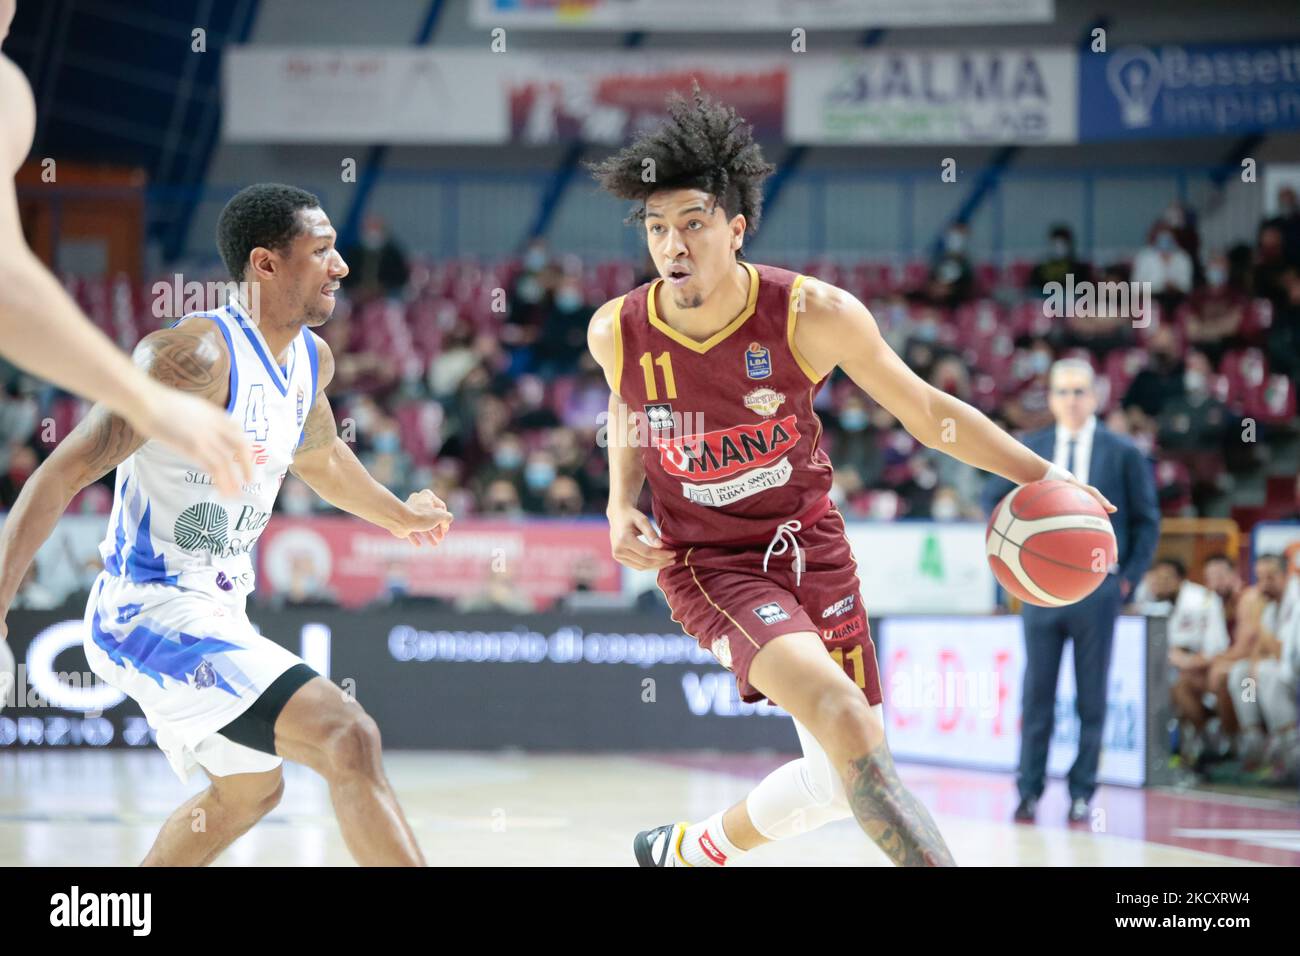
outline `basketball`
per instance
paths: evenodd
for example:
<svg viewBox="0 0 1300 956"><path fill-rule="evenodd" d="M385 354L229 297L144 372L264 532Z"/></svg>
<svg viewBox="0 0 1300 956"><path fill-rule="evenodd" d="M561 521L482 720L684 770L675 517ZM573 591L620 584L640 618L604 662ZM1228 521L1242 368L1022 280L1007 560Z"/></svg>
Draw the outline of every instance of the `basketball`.
<svg viewBox="0 0 1300 956"><path fill-rule="evenodd" d="M1062 480L1041 480L1012 489L996 506L986 530L986 547L989 564L1000 584L1023 601L1041 607L1058 607L1078 602L1098 588L1117 559L1117 543L1110 519L1099 502L1079 486Z"/></svg>

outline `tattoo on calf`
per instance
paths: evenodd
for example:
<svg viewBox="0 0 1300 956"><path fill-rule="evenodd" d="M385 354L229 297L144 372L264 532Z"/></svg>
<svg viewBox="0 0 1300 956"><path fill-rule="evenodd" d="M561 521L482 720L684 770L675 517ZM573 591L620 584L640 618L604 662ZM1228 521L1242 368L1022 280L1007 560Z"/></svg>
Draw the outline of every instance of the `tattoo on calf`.
<svg viewBox="0 0 1300 956"><path fill-rule="evenodd" d="M866 833L897 866L954 866L955 862L936 825L926 809L904 786L898 776L891 755L883 745L850 765L848 794L853 813Z"/></svg>

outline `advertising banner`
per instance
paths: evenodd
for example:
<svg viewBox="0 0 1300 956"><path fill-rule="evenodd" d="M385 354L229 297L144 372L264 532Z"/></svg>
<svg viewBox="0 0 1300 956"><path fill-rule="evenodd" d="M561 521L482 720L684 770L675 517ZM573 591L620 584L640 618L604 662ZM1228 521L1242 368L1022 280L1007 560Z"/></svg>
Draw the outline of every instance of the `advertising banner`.
<svg viewBox="0 0 1300 956"><path fill-rule="evenodd" d="M354 696L379 723L387 747L398 749L497 749L615 751L712 749L737 753L761 748L793 753L799 746L787 713L769 703L742 703L733 677L662 613L466 614L393 608L356 612L317 608L251 609L249 616L262 634L293 652ZM884 685L887 738L898 759L1013 770L1018 753L1022 648L1019 617L873 619ZM0 718L0 749L35 750L89 747L150 747L155 734L135 703L91 674L84 658L79 607L53 612L10 612L9 639L19 667L19 684L7 690ZM1145 661L1146 635L1143 619L1122 617L1116 636L1101 771L1102 782L1139 785L1161 704L1163 674ZM1049 772L1060 776L1072 762L1077 732L1068 652L1060 685Z"/></svg>
<svg viewBox="0 0 1300 956"><path fill-rule="evenodd" d="M1249 133L1300 128L1300 38L1249 43L1124 46L1103 54L1083 53L1080 58L1080 140L1091 141L1199 136L1238 136Z"/></svg>
<svg viewBox="0 0 1300 956"><path fill-rule="evenodd" d="M362 612L299 608L276 611L252 607L249 615L259 632L298 655L353 695L380 725L386 747L397 749L659 750L701 749L797 751L797 737L786 712L767 703L746 704L739 697L733 677L664 615L595 613L558 615L459 614L390 609ZM150 747L157 736L136 704L90 672L82 648L80 609L10 613L10 640L21 677L0 711L0 749L36 750L87 747Z"/></svg>
<svg viewBox="0 0 1300 956"><path fill-rule="evenodd" d="M540 610L577 590L617 593L621 586L621 568L611 557L607 527L603 521L513 521L458 520L452 533L436 548L418 548L369 524L346 516L295 517L275 516L264 531L256 553L259 596L290 595L296 601L333 601L348 608L405 597L434 597L448 600L500 602L520 598L528 609Z"/></svg>
<svg viewBox="0 0 1300 956"><path fill-rule="evenodd" d="M231 48L223 57L223 138L230 142L328 143L501 143L508 138L507 96L502 86L501 59L476 51L381 48L280 48L256 46Z"/></svg>
<svg viewBox="0 0 1300 956"><path fill-rule="evenodd" d="M995 611L996 585L985 556L985 525L976 523L909 522L847 522L848 539L857 562L864 603L870 615L926 614L987 614Z"/></svg>
<svg viewBox="0 0 1300 956"><path fill-rule="evenodd" d="M1252 561L1260 555L1269 554L1276 554L1284 557L1287 561L1289 572L1294 575L1300 575L1300 522L1261 522L1253 527L1250 550ZM1255 576L1253 566L1238 569L1244 580L1253 581Z"/></svg>
<svg viewBox="0 0 1300 956"><path fill-rule="evenodd" d="M472 20L480 28L500 27L545 30L573 30L738 31L807 29L864 29L873 27L1002 23L1050 22L1054 15L1054 0L712 0L706 3L699 0L474 0Z"/></svg>
<svg viewBox="0 0 1300 956"><path fill-rule="evenodd" d="M762 141L781 138L783 130L790 58L777 56L745 56L733 54L680 55L621 53L584 53L580 55L531 55L499 63L509 101L511 141L534 144L577 140L616 145L663 121L666 95L673 90L688 96L696 80L705 93L735 108Z"/></svg>
<svg viewBox="0 0 1300 956"><path fill-rule="evenodd" d="M802 60L791 73L786 132L789 141L810 144L1009 144L1068 143L1077 140L1077 53L1068 47L967 49L893 50Z"/></svg>
<svg viewBox="0 0 1300 956"><path fill-rule="evenodd" d="M891 618L879 623L880 659L886 711L886 733L895 757L996 770L1015 770L1019 755L1024 639L1020 616L1000 616L977 619L945 618ZM1101 782L1140 787L1147 779L1147 707L1161 705L1160 700L1147 701L1147 626L1143 618L1121 617L1116 625L1099 778ZM1079 733L1072 655L1068 646L1063 656L1056 701L1056 722L1049 751L1048 774L1064 776L1075 758Z"/></svg>

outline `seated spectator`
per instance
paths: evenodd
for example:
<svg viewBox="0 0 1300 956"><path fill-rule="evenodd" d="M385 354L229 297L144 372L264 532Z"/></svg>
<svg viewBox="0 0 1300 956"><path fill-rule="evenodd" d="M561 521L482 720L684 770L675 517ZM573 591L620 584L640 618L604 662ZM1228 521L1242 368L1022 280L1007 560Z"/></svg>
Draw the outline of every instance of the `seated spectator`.
<svg viewBox="0 0 1300 956"><path fill-rule="evenodd" d="M594 308L584 301L580 276L567 276L560 281L544 320L540 336L534 348L537 373L549 381L560 375L571 372L576 368L578 360L586 351L586 332Z"/></svg>
<svg viewBox="0 0 1300 956"><path fill-rule="evenodd" d="M1278 607L1286 588L1285 560L1278 555L1264 554L1255 559L1256 584L1244 589L1238 604L1234 639L1229 649L1216 657L1211 663L1208 675L1209 689L1217 698L1217 711L1226 733L1236 735L1245 730L1259 731L1262 718L1257 707L1237 706L1242 690L1240 679L1257 671L1257 661L1278 656L1269 652L1276 641ZM1257 749L1249 755L1257 760L1260 756L1261 734L1238 740L1238 752L1245 754L1246 744Z"/></svg>
<svg viewBox="0 0 1300 956"><path fill-rule="evenodd" d="M1204 560L1202 567L1202 577L1207 587L1218 595L1223 604L1229 632L1230 642L1235 641L1234 631L1237 617L1237 605L1244 586L1237 571L1235 560L1224 554L1214 554Z"/></svg>
<svg viewBox="0 0 1300 956"><path fill-rule="evenodd" d="M971 395L970 377L965 364L960 358L952 355L944 355L935 362L929 378L930 383L938 389L963 400L969 402Z"/></svg>
<svg viewBox="0 0 1300 956"><path fill-rule="evenodd" d="M1086 348L1099 359L1112 350L1129 346L1133 340L1133 330L1139 307L1132 299L1124 272L1120 267L1112 266L1103 271L1102 279L1096 288L1092 308L1084 310L1071 310L1072 314L1064 317L1059 342L1061 348ZM1122 299L1116 290L1123 293Z"/></svg>
<svg viewBox="0 0 1300 956"><path fill-rule="evenodd" d="M1170 202L1162 216L1162 220L1170 229L1178 246L1190 257L1194 270L1198 268L1200 257L1200 239L1197 227L1195 213L1179 200L1175 199ZM1199 275L1194 275L1194 281L1199 279Z"/></svg>
<svg viewBox="0 0 1300 956"><path fill-rule="evenodd" d="M428 385L431 396L441 402L450 399L460 387L466 376L480 361L480 356L474 348L475 338L473 327L468 321L459 321L446 333L440 350L430 361L428 369Z"/></svg>
<svg viewBox="0 0 1300 956"><path fill-rule="evenodd" d="M1038 263L1029 274L1026 284L1026 292L1032 296L1044 296L1048 294L1045 287L1050 283L1060 283L1064 288L1070 275L1076 284L1091 278L1091 266L1077 257L1072 231L1067 225L1057 224L1052 227L1048 235L1048 251L1047 258Z"/></svg>
<svg viewBox="0 0 1300 956"><path fill-rule="evenodd" d="M584 500L577 482L565 475L559 475L545 491L543 512L550 517L575 517L581 515L584 509Z"/></svg>
<svg viewBox="0 0 1300 956"><path fill-rule="evenodd" d="M366 216L359 241L340 251L349 268L348 274L340 283L351 299L360 305L381 296L401 297L409 278L410 269L404 252L391 236L386 223L381 217L371 214Z"/></svg>
<svg viewBox="0 0 1300 956"><path fill-rule="evenodd" d="M487 485L481 497L482 512L485 517L502 518L517 520L523 516L519 492L513 483L504 479L496 479Z"/></svg>
<svg viewBox="0 0 1300 956"><path fill-rule="evenodd" d="M1135 407L1147 416L1153 418L1158 415L1167 403L1182 396L1184 389L1184 370L1177 335L1169 325L1160 325L1149 339L1150 360L1148 365L1135 376L1123 398L1122 405L1126 410Z"/></svg>
<svg viewBox="0 0 1300 956"><path fill-rule="evenodd" d="M1273 227L1281 233L1284 258L1288 264L1300 267L1300 206L1295 189L1291 186L1282 186L1278 193L1278 213L1265 222Z"/></svg>
<svg viewBox="0 0 1300 956"><path fill-rule="evenodd" d="M1239 334L1248 304L1245 294L1229 285L1228 260L1222 253L1210 257L1205 272L1206 283L1190 296L1187 302L1186 332L1190 345L1206 354L1213 365L1217 366L1225 351L1241 344Z"/></svg>
<svg viewBox="0 0 1300 956"><path fill-rule="evenodd" d="M929 515L932 520L943 522L968 521L981 521L983 516L978 507L969 499L963 499L956 488L946 485L940 485L935 490L929 505Z"/></svg>
<svg viewBox="0 0 1300 956"><path fill-rule="evenodd" d="M881 430L874 425L864 396L859 391L847 395L837 413L826 416L826 426L833 440L834 460L838 470L855 471L864 486L873 487L883 479L884 458L881 446ZM893 421L886 411L889 421Z"/></svg>
<svg viewBox="0 0 1300 956"><path fill-rule="evenodd" d="M1288 268L1282 275L1280 280L1283 297L1275 306L1273 320L1269 330L1265 348L1270 368L1274 372L1287 375L1300 385L1300 268Z"/></svg>
<svg viewBox="0 0 1300 956"><path fill-rule="evenodd" d="M491 460L472 475L473 482L482 491L494 482L503 481L511 483L517 490L521 490L523 485L523 471L526 454L522 438L516 432L502 432L493 448Z"/></svg>
<svg viewBox="0 0 1300 956"><path fill-rule="evenodd" d="M1221 599L1212 591L1187 579L1186 569L1181 561L1171 558L1156 559L1133 602L1141 614L1168 617L1168 660L1176 675L1170 688L1171 700L1175 715L1184 725L1180 738L1184 757L1194 765L1203 751L1202 735L1209 716L1205 701L1209 688L1208 678L1212 660L1228 650L1229 642L1224 608Z"/></svg>
<svg viewBox="0 0 1300 956"><path fill-rule="evenodd" d="M969 301L974 295L974 274L967 250L969 231L965 224L958 223L949 227L944 239L943 251L933 264L925 289L925 298L933 305L952 308Z"/></svg>
<svg viewBox="0 0 1300 956"><path fill-rule="evenodd" d="M1194 281L1194 266L1192 257L1179 246L1174 231L1166 221L1160 221L1152 228L1148 243L1135 257L1131 275L1132 282L1149 283L1153 296L1160 304L1166 314L1171 314L1192 289Z"/></svg>
<svg viewBox="0 0 1300 956"><path fill-rule="evenodd" d="M1297 714L1295 656L1296 629L1300 626L1300 580L1293 576L1282 585L1281 593L1264 609L1252 649L1232 666L1228 680L1242 733L1240 750L1246 770L1254 769L1261 764L1270 765L1279 776L1287 776L1295 771L1297 761L1295 751ZM1248 686L1247 681L1254 681L1254 694L1238 693L1238 689ZM1276 558L1280 565L1286 559Z"/></svg>
<svg viewBox="0 0 1300 956"><path fill-rule="evenodd" d="M1018 348L1012 364L1012 374L1019 384L1004 405L1003 412L1012 429L1019 431L1030 431L1045 427L1053 421L1049 406L1049 386L1050 368L1054 358L1054 353L1050 344L1045 338L1031 340L1027 347Z"/></svg>
<svg viewBox="0 0 1300 956"><path fill-rule="evenodd" d="M1258 229L1251 280L1251 293L1254 297L1268 299L1273 305L1275 310L1281 307L1288 297L1284 276L1290 266L1286 259L1283 232L1277 225L1267 222Z"/></svg>
<svg viewBox="0 0 1300 956"><path fill-rule="evenodd" d="M1184 374L1182 394L1171 399L1164 404L1158 418L1159 425L1158 440L1161 447L1168 450L1215 452L1220 449L1234 420L1226 407L1211 394L1210 387L1213 370L1205 356L1197 351L1188 356Z"/></svg>
<svg viewBox="0 0 1300 956"><path fill-rule="evenodd" d="M560 423L558 416L545 402L546 394L545 384L540 377L533 375L523 375L516 380L514 391L513 414L511 422L512 429L522 432L557 427Z"/></svg>
<svg viewBox="0 0 1300 956"><path fill-rule="evenodd" d="M557 470L553 457L549 451L539 449L529 454L526 460L523 473L523 486L521 501L525 512L532 514L542 514L545 510L547 492L556 480Z"/></svg>

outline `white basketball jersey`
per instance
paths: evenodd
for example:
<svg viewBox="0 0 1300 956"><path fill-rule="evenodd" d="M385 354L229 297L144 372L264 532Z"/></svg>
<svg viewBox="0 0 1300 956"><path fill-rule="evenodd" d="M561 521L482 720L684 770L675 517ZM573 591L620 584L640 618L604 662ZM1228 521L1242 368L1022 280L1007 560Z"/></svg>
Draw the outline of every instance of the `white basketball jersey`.
<svg viewBox="0 0 1300 956"><path fill-rule="evenodd" d="M268 521L275 498L298 445L315 394L318 375L318 343L307 328L293 341L284 368L277 365L258 328L235 300L220 310L202 313L221 328L231 358L227 412L243 427L252 448L253 474L237 495L224 498L211 483L211 477L157 441L148 441L117 468L114 504L106 537L99 548L108 573L139 583L168 584L235 597L248 595L255 584L251 552Z"/></svg>

